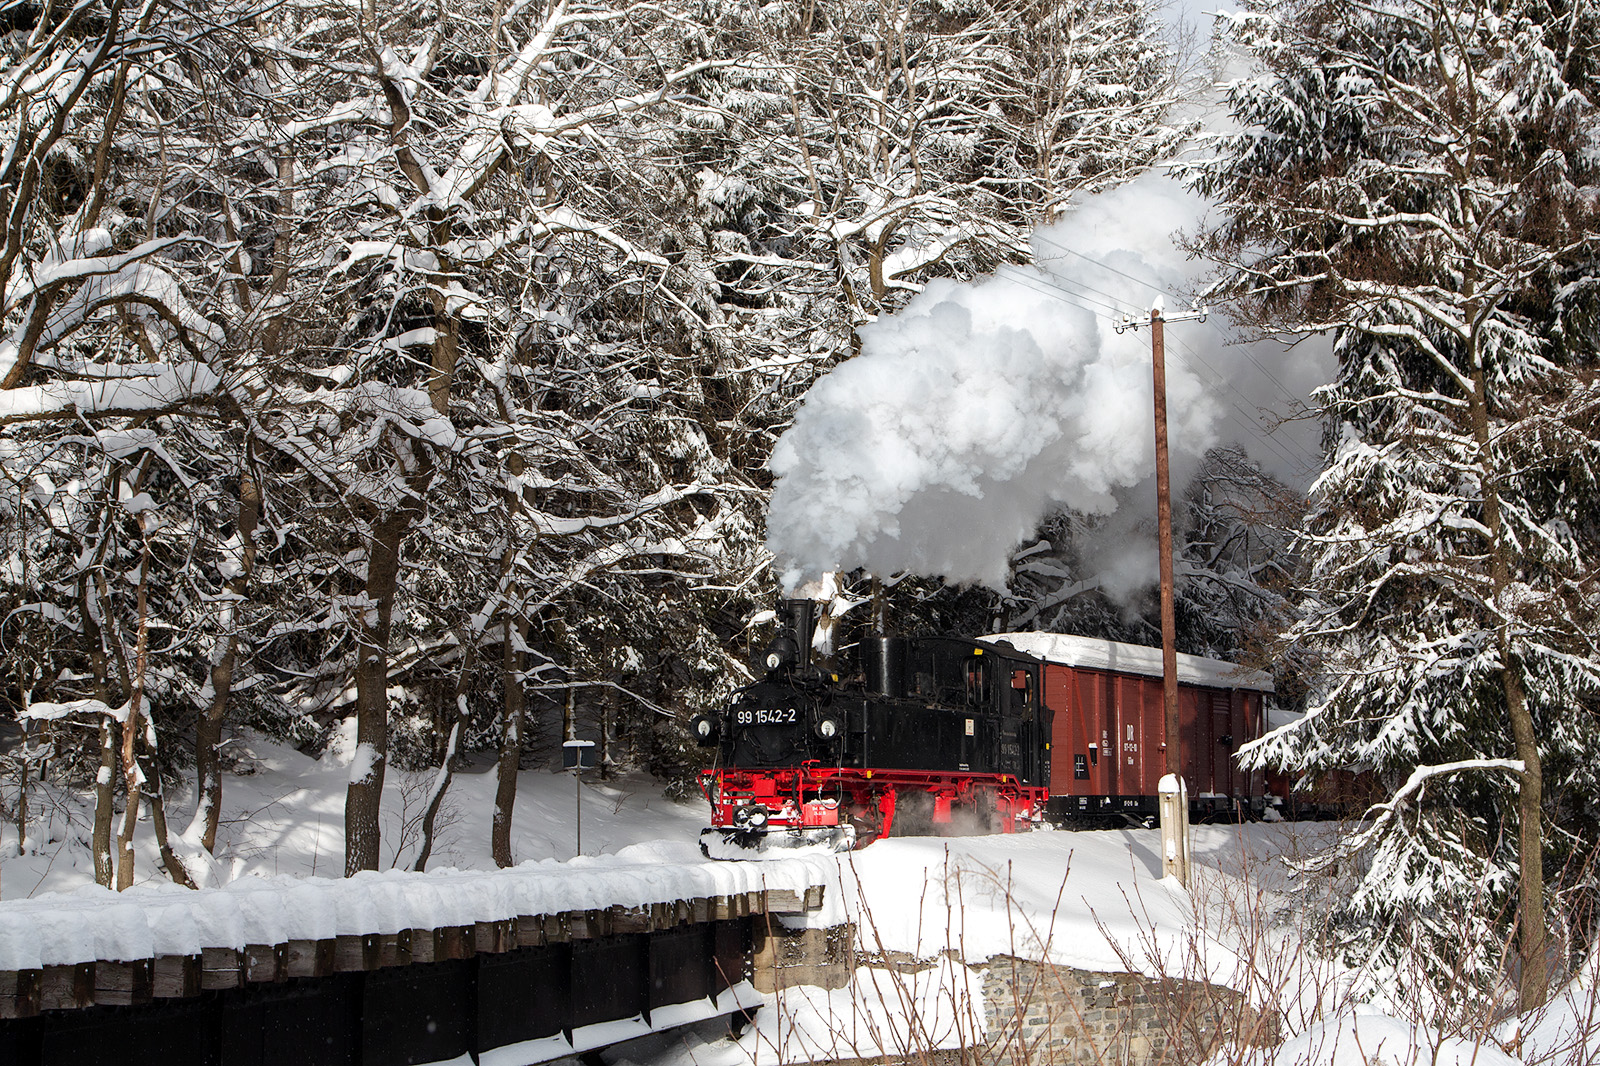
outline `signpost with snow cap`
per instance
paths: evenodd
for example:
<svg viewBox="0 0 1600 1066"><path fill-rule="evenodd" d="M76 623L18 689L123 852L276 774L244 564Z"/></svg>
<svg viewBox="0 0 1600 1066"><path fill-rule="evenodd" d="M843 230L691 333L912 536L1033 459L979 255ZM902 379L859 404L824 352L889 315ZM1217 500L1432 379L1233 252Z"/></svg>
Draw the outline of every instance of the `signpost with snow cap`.
<svg viewBox="0 0 1600 1066"><path fill-rule="evenodd" d="M581 770L594 768L597 764L595 741L569 739L563 742L563 769L573 771L575 794L575 824L576 828L575 857L582 854L581 841Z"/></svg>
<svg viewBox="0 0 1600 1066"><path fill-rule="evenodd" d="M1186 784L1181 777L1166 773L1159 782L1159 815L1162 838L1162 872L1164 877L1176 877L1183 885L1188 886L1190 863L1190 844L1188 796Z"/></svg>

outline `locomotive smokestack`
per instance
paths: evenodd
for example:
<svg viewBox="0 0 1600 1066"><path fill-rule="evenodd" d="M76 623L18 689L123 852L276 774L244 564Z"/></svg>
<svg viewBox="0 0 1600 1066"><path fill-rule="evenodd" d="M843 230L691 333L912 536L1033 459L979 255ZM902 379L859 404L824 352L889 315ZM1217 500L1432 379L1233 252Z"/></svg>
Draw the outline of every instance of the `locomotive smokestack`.
<svg viewBox="0 0 1600 1066"><path fill-rule="evenodd" d="M802 599L779 600L778 610L779 628L775 637L758 658L757 667L769 671L803 671L809 668L813 659L811 645L814 630L816 605L813 601Z"/></svg>
<svg viewBox="0 0 1600 1066"><path fill-rule="evenodd" d="M789 599L782 602L782 613L793 636L797 649L797 659L794 665L794 669L801 670L808 669L812 661L812 644L815 633L816 614L818 606L816 601L809 599Z"/></svg>

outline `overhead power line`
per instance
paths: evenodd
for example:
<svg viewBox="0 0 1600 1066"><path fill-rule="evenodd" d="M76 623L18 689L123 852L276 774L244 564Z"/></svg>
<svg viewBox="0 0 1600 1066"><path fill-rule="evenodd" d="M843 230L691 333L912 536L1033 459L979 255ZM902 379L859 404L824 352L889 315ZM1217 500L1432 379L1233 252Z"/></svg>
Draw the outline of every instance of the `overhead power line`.
<svg viewBox="0 0 1600 1066"><path fill-rule="evenodd" d="M1232 380L1181 339L1174 339L1188 358L1174 358L1205 384L1237 415L1240 426L1288 467L1306 475L1317 467L1317 461L1303 446L1289 437L1277 435L1265 421L1257 404L1243 393ZM998 275L1029 290L1077 308L1097 317L1109 315L1114 323L1131 321L1144 325L1143 313L1132 310L1118 297L1069 278L1043 274L1031 274L1020 268L1005 268ZM1302 402L1252 353L1245 349L1244 356L1272 384L1287 403L1297 405ZM1071 249L1060 248L1065 251L1155 292L1165 294L1165 289Z"/></svg>
<svg viewBox="0 0 1600 1066"><path fill-rule="evenodd" d="M1064 287L1057 282L1040 277L1031 277L1016 270L1005 270L998 275L1009 281L1049 297L1055 298L1096 315L1107 314L1120 317L1127 313L1124 308L1085 296Z"/></svg>
<svg viewBox="0 0 1600 1066"><path fill-rule="evenodd" d="M1074 256L1107 272L1121 277L1155 293L1165 295L1166 291L1163 287L1146 279L1117 268L1102 260L1044 238L1039 238L1040 244L1065 254ZM1274 374L1270 368L1246 348L1242 353L1279 391L1288 402L1299 403L1299 398ZM1072 279L1070 283L1107 297L1115 301L1120 301L1120 297L1116 297ZM1050 279L1054 282L1065 281L1069 279Z"/></svg>
<svg viewBox="0 0 1600 1066"><path fill-rule="evenodd" d="M1258 406L1235 385L1233 381L1181 340L1174 338L1189 358L1179 361L1204 381L1208 376L1200 373L1199 365L1209 371L1208 383L1239 416L1245 426L1262 444L1290 466L1309 473L1318 463L1299 443L1289 438L1277 436L1260 415ZM1066 302L1087 310L1111 313L1118 319L1142 321L1142 312L1130 312L1123 304L1122 298L1070 278L1046 274L1033 280L1016 271L1011 278L1035 291L1054 295ZM1077 258L1156 293L1167 295L1164 288L1094 257L1042 238L1040 244ZM1239 346L1243 357L1270 383L1285 403L1297 407L1304 404L1264 362L1246 346ZM1087 296L1083 292L1093 293L1115 302L1110 304Z"/></svg>
<svg viewBox="0 0 1600 1066"><path fill-rule="evenodd" d="M1166 295L1165 288L1126 272L1078 251L1041 238L1040 243L1055 250L1078 257L1103 269L1142 286L1160 295Z"/></svg>

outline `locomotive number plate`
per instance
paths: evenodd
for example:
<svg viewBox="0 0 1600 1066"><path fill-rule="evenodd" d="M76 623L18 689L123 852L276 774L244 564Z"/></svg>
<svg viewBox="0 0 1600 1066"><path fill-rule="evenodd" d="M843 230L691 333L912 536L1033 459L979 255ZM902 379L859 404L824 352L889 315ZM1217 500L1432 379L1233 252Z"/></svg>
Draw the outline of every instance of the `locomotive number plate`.
<svg viewBox="0 0 1600 1066"><path fill-rule="evenodd" d="M798 720L798 712L796 708L754 709L739 709L734 716L737 725L795 724Z"/></svg>

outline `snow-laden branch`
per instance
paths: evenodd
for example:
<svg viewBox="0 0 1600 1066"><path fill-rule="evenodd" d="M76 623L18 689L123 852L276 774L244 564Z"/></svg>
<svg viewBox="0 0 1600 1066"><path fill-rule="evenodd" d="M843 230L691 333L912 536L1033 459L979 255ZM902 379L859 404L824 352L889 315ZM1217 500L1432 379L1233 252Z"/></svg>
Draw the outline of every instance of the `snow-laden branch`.
<svg viewBox="0 0 1600 1066"><path fill-rule="evenodd" d="M119 722L126 721L130 705L126 703L114 708L97 699L86 698L62 702L50 702L46 701L28 702L20 713L20 718L37 721L55 721L74 715L104 716Z"/></svg>
<svg viewBox="0 0 1600 1066"><path fill-rule="evenodd" d="M215 403L226 394L223 379L214 369L202 363L185 362L170 364L151 364L144 375L96 381L57 381L42 385L0 391L0 426L51 418L71 411L88 419L116 415L146 414L175 410L192 403Z"/></svg>
<svg viewBox="0 0 1600 1066"><path fill-rule="evenodd" d="M146 241L121 254L105 255L98 254L111 246L111 234L102 228L86 232L65 248L65 257L58 251L23 270L7 285L4 295L4 313L9 313L21 303L45 288L100 275L114 275L122 272L129 266L185 241L186 237L171 237Z"/></svg>

